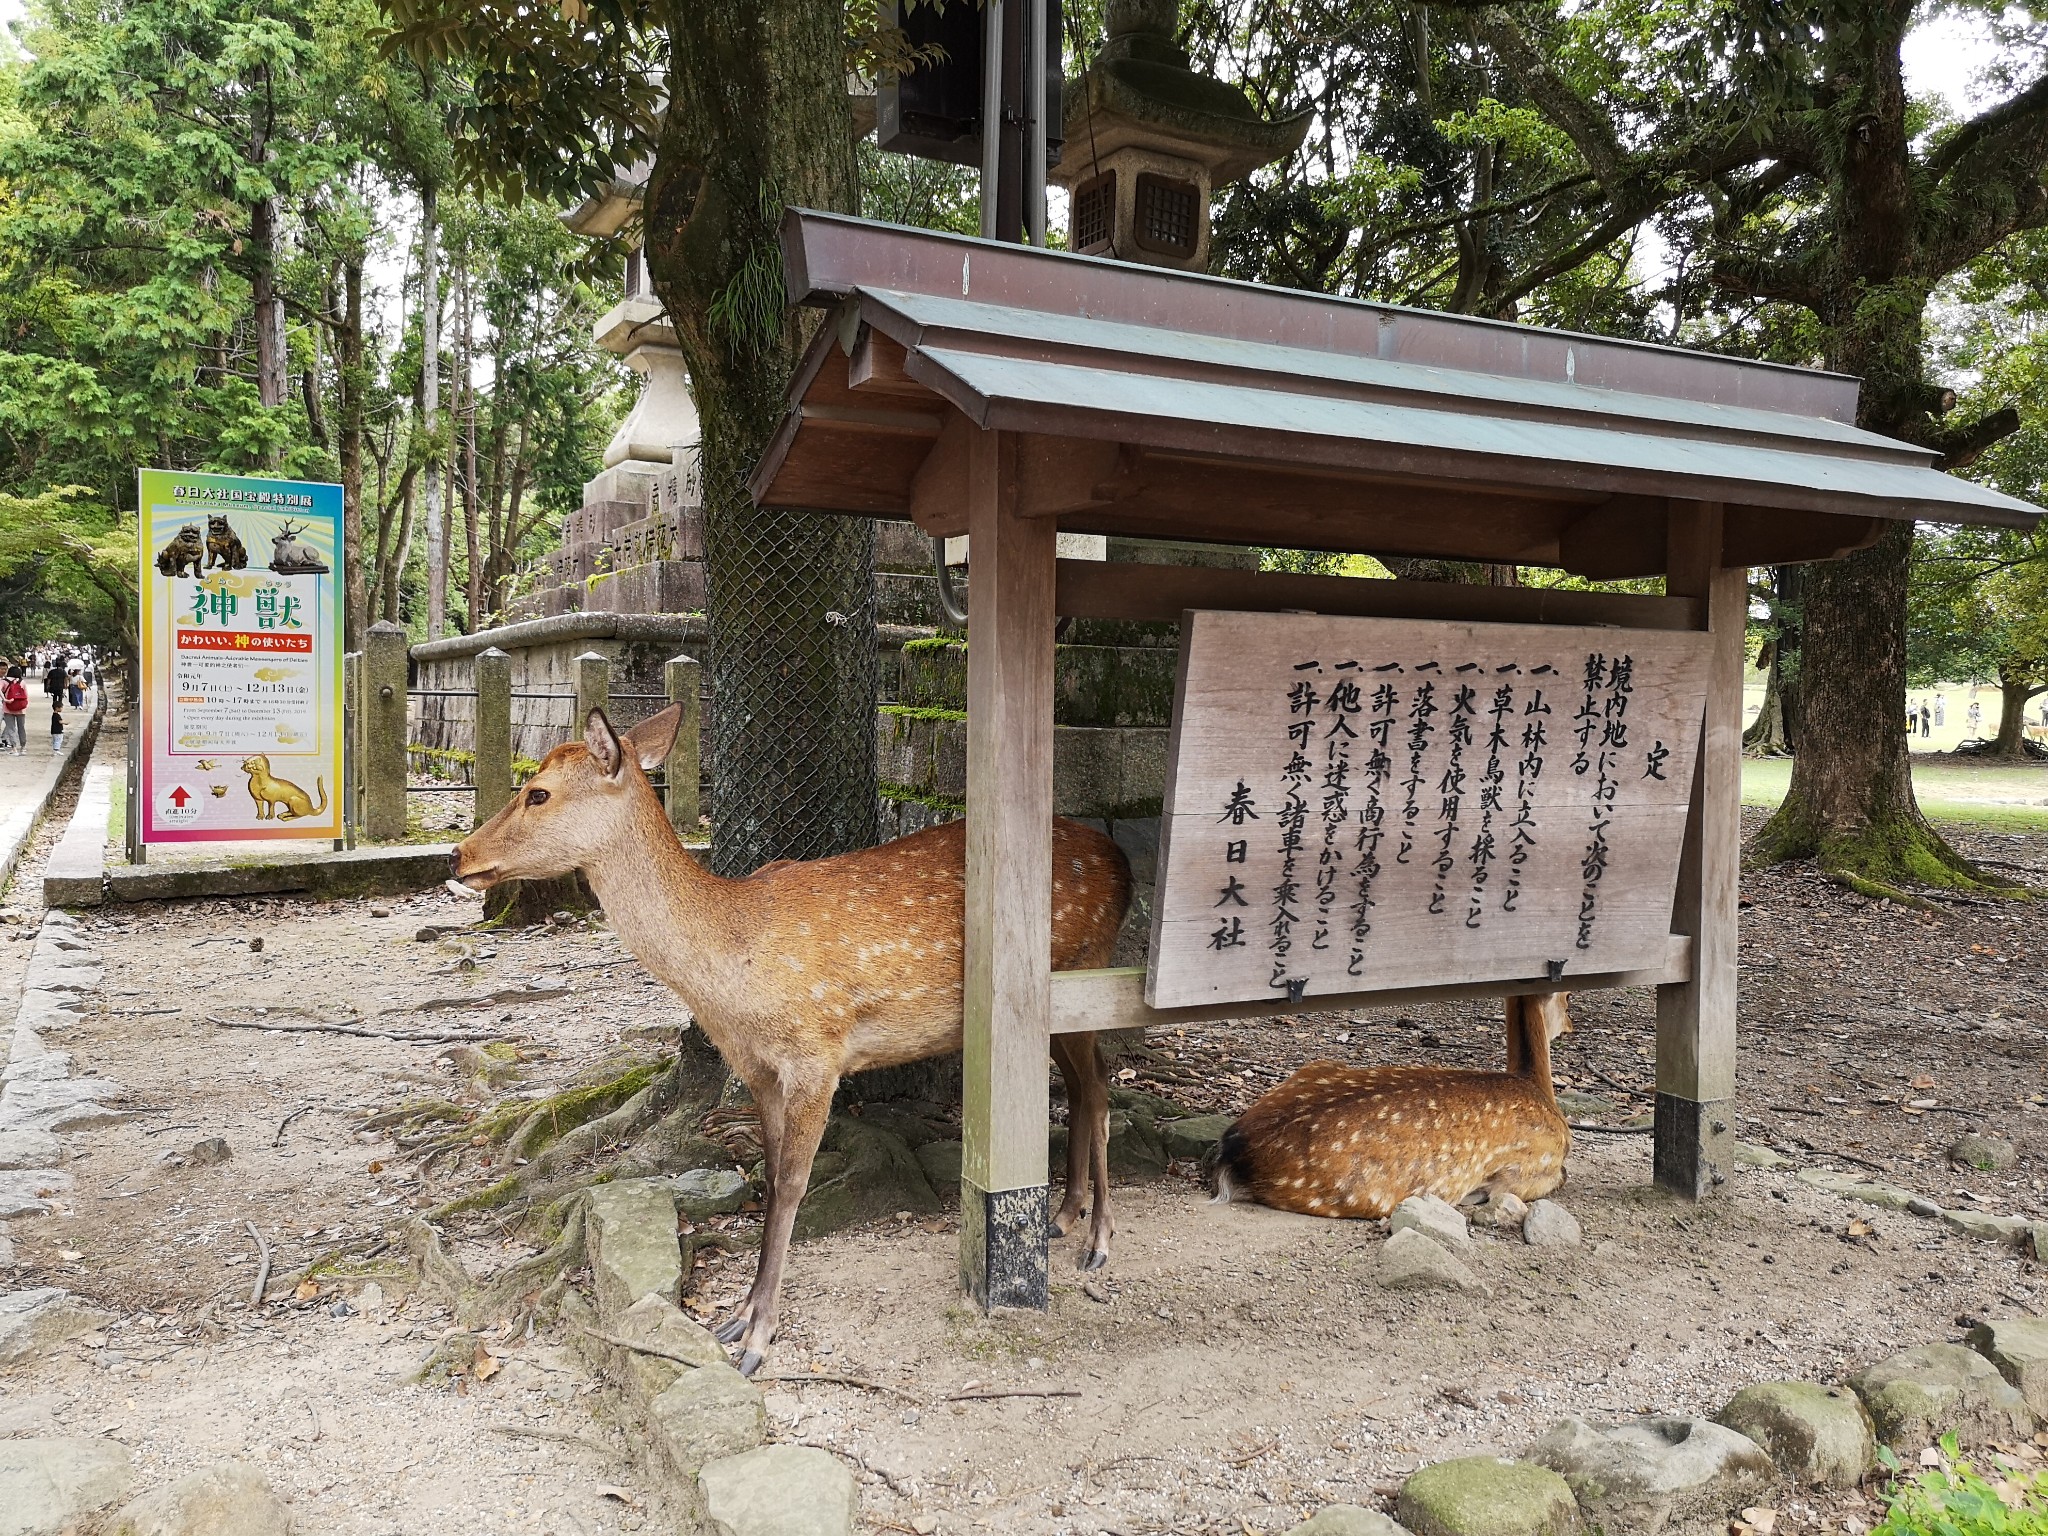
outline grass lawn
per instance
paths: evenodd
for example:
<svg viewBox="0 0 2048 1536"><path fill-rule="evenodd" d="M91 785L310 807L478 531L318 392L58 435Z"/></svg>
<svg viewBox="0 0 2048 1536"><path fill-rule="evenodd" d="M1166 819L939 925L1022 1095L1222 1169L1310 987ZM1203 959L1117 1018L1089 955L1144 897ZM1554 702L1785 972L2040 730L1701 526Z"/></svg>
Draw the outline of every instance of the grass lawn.
<svg viewBox="0 0 2048 1536"><path fill-rule="evenodd" d="M1961 822L2016 831L2048 831L2048 764L1982 764L1969 761L1916 753L1913 764L1915 789L1922 811L1933 821ZM1744 804L1774 808L1781 802L1790 781L1790 759L1744 759L1742 782Z"/></svg>

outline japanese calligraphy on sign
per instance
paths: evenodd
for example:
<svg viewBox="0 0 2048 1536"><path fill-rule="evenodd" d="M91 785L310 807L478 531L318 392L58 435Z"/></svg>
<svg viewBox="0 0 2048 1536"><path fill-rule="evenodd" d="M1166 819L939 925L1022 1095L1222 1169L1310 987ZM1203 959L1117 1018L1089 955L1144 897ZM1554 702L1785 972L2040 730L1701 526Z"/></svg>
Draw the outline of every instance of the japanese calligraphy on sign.
<svg viewBox="0 0 2048 1536"><path fill-rule="evenodd" d="M143 745L137 816L145 842L336 836L342 831L341 618L339 595L341 498L338 486L233 476L144 470L139 473Z"/></svg>
<svg viewBox="0 0 2048 1536"><path fill-rule="evenodd" d="M1662 965L1705 694L1706 637L1685 632L1199 611L1185 616L1146 996L1153 1008L1328 995L1453 982L1558 979Z"/></svg>

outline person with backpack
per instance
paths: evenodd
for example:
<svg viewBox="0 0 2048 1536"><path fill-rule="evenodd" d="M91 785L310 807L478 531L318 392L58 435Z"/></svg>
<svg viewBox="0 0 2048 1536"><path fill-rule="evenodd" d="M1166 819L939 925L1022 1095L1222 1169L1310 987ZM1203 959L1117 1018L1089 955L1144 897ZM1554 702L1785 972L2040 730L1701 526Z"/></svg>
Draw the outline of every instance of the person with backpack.
<svg viewBox="0 0 2048 1536"><path fill-rule="evenodd" d="M44 692L52 700L53 705L60 704L64 695L68 669L66 657L60 653L53 657L43 677Z"/></svg>
<svg viewBox="0 0 2048 1536"><path fill-rule="evenodd" d="M64 698L61 692L53 696L51 703L51 721L50 728L52 753L62 753L64 746L65 723L63 714Z"/></svg>
<svg viewBox="0 0 2048 1536"><path fill-rule="evenodd" d="M26 755L26 716L30 699L24 680L24 668L19 664L7 667L4 683L0 683L0 752L11 751Z"/></svg>

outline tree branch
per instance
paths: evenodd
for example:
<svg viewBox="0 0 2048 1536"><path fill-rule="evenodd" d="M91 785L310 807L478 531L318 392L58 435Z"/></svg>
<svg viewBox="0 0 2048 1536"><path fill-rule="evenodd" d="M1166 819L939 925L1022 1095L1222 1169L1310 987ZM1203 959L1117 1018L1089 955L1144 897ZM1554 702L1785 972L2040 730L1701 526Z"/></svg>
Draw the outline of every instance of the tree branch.
<svg viewBox="0 0 2048 1536"><path fill-rule="evenodd" d="M2048 75L2026 90L1994 106L1963 124L1935 148L1928 158L1928 169L1938 179L1944 177L1990 136L2001 135L2016 127L2036 138L2048 128Z"/></svg>
<svg viewBox="0 0 2048 1536"><path fill-rule="evenodd" d="M1941 454L1937 467L1946 470L1965 468L1975 462L1987 448L2019 430L2021 422L2017 409L2008 406L1964 426L1938 429L1929 435L1926 444Z"/></svg>

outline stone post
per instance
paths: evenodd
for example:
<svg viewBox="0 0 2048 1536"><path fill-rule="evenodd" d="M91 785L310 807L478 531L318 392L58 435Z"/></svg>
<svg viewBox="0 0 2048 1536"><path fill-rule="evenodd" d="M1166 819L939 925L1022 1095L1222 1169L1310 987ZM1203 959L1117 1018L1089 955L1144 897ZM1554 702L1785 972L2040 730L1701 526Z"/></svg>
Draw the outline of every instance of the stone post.
<svg viewBox="0 0 2048 1536"><path fill-rule="evenodd" d="M344 653L343 684L343 810L344 840L348 847L354 847L363 830L364 699L363 672L365 655L360 650Z"/></svg>
<svg viewBox="0 0 2048 1536"><path fill-rule="evenodd" d="M592 710L609 710L609 659L593 650L575 658L575 711L571 726L570 740L582 739L588 717Z"/></svg>
<svg viewBox="0 0 2048 1536"><path fill-rule="evenodd" d="M388 620L374 624L367 635L363 665L363 706L365 750L362 768L366 794L365 831L372 842L401 841L407 829L408 639L405 628Z"/></svg>
<svg viewBox="0 0 2048 1536"><path fill-rule="evenodd" d="M473 825L480 826L503 807L512 791L511 657L495 645L474 657L473 670L475 691L473 780L474 794Z"/></svg>
<svg viewBox="0 0 2048 1536"><path fill-rule="evenodd" d="M664 663L664 682L667 699L681 707L681 721L664 769L667 814L678 835L688 841L699 836L700 726L701 667L695 659L680 654Z"/></svg>

